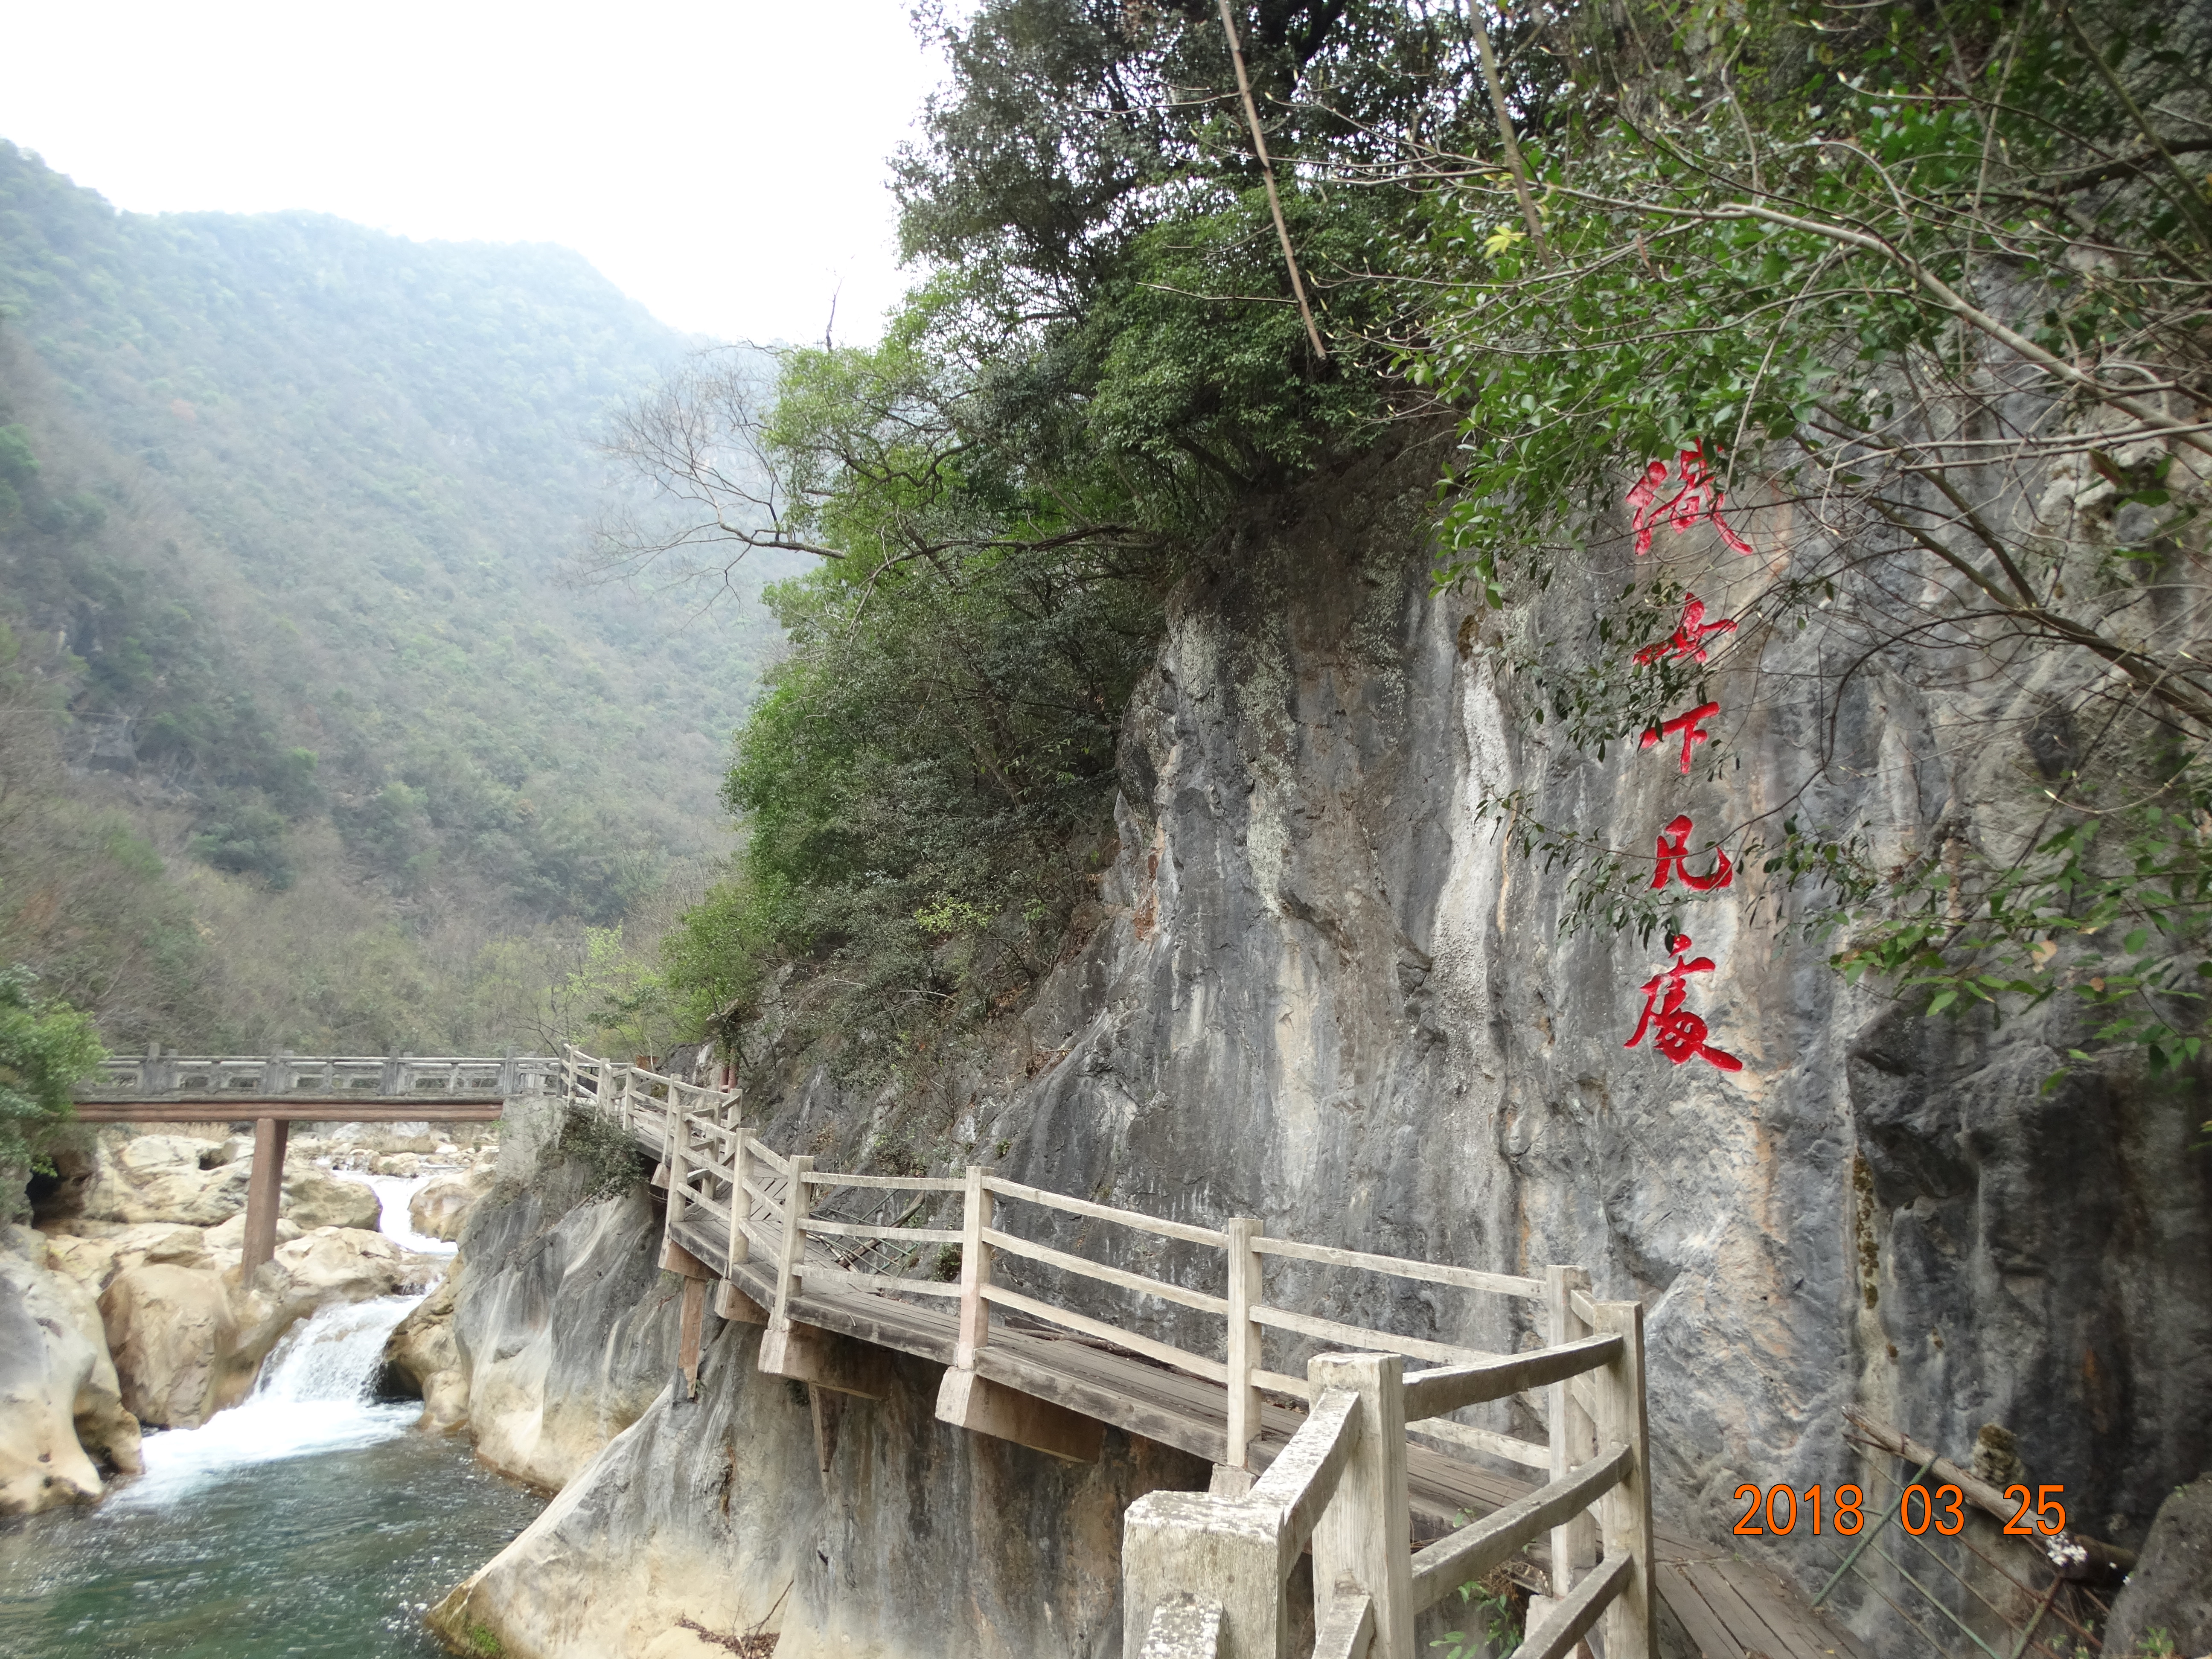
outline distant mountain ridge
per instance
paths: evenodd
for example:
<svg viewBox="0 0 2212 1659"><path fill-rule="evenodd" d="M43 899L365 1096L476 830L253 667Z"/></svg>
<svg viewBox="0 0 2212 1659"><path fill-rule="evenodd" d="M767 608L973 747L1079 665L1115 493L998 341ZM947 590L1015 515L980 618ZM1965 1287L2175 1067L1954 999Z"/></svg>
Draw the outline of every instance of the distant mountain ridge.
<svg viewBox="0 0 2212 1659"><path fill-rule="evenodd" d="M0 141L0 428L15 432L15 507L0 514L0 613L20 636L19 689L61 706L70 799L125 812L175 886L266 914L310 874L374 901L378 937L404 957L443 928L448 958L519 930L616 921L678 865L713 856L726 839L716 793L724 746L776 635L756 605L697 618L624 591L562 586L560 564L586 535L604 483L591 441L609 411L700 343L662 325L573 252L552 246L413 242L320 215L127 214ZM334 985L314 1012L184 1012L143 987L105 1016L118 1028L212 1019L234 1041L339 1041L356 1018ZM42 877L0 858L0 929L15 904L17 951L96 1006L117 1000L94 951L30 939Z"/></svg>

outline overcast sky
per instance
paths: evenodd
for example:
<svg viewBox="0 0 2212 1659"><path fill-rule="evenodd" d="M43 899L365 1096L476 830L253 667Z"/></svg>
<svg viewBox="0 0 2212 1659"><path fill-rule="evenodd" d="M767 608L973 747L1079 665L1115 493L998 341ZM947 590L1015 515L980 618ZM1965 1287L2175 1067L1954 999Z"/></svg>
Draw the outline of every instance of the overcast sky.
<svg viewBox="0 0 2212 1659"><path fill-rule="evenodd" d="M77 0L10 9L0 62L0 133L122 208L139 211L314 209L419 239L555 241L574 249L668 324L725 338L820 338L836 292L839 339L872 337L898 291L886 164L943 69L909 25L910 0L642 0L584 6L569 0L388 0L370 8L269 0Z"/></svg>

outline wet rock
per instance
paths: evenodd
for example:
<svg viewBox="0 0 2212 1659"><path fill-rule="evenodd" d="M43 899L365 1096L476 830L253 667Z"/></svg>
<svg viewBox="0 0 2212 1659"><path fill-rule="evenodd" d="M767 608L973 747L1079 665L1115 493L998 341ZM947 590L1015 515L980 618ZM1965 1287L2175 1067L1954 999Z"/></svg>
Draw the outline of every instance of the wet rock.
<svg viewBox="0 0 2212 1659"><path fill-rule="evenodd" d="M2116 1600L2104 1636L2104 1652L2118 1656L2154 1651L2150 1643L2162 1632L2168 1652L2180 1656L2212 1654L2212 1473L2173 1492L2159 1509L2136 1565Z"/></svg>
<svg viewBox="0 0 2212 1659"><path fill-rule="evenodd" d="M258 1270L252 1293L284 1306L306 1302L309 1309L333 1300L360 1301L427 1287L445 1266L440 1260L408 1252L381 1233L355 1228L325 1225L276 1248L272 1261Z"/></svg>
<svg viewBox="0 0 2212 1659"><path fill-rule="evenodd" d="M97 1311L80 1284L45 1267L46 1241L26 1229L10 1229L0 1249L0 1515L34 1513L63 1504L98 1500L102 1490L100 1465L133 1474L140 1468L138 1422L125 1408Z"/></svg>
<svg viewBox="0 0 2212 1659"><path fill-rule="evenodd" d="M247 1286L239 1285L231 1254L226 1272L150 1263L117 1273L100 1297L100 1310L122 1382L124 1401L143 1420L167 1426L194 1426L247 1394L261 1362L291 1327L328 1303L360 1301L427 1287L444 1264L404 1250L380 1233L325 1226L283 1243Z"/></svg>
<svg viewBox="0 0 2212 1659"><path fill-rule="evenodd" d="M195 1427L246 1391L257 1358L242 1352L240 1322L230 1288L216 1271L159 1264L143 1265L116 1274L101 1296L99 1305L124 1404L142 1423L165 1427Z"/></svg>
<svg viewBox="0 0 2212 1659"><path fill-rule="evenodd" d="M464 1175L441 1176L429 1182L414 1194L410 1203L410 1226L416 1233L449 1242L459 1240L468 1211L492 1184L493 1177L488 1170Z"/></svg>
<svg viewBox="0 0 2212 1659"><path fill-rule="evenodd" d="M385 1155L375 1160L374 1171L380 1176L404 1178L411 1178L422 1173L423 1159L421 1155L410 1152Z"/></svg>
<svg viewBox="0 0 2212 1659"><path fill-rule="evenodd" d="M429 1431L448 1432L464 1425L468 1413L468 1376L452 1329L463 1263L456 1257L441 1285L399 1323L388 1340L385 1352L387 1385L422 1399L425 1411L416 1426Z"/></svg>

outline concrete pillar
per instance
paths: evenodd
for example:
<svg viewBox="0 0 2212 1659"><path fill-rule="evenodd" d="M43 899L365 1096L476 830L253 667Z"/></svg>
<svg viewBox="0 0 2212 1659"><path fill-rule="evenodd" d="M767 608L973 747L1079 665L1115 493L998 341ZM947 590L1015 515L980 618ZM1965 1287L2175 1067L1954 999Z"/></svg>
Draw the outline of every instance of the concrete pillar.
<svg viewBox="0 0 2212 1659"><path fill-rule="evenodd" d="M241 1272L249 1282L258 1267L273 1258L276 1224L283 1191L283 1167L289 1128L289 1119L264 1117L256 1120L254 1164L250 1177Z"/></svg>

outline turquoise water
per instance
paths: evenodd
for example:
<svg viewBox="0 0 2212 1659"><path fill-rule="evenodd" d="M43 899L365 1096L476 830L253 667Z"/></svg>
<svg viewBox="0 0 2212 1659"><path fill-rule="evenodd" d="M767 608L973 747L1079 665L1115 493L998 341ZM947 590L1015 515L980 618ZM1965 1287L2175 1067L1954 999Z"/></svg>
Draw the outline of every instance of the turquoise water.
<svg viewBox="0 0 2212 1659"><path fill-rule="evenodd" d="M542 1501L475 1464L465 1442L411 1434L417 1405L377 1405L362 1397L383 1337L412 1299L325 1311L270 1361L258 1395L199 1430L148 1436L146 1476L121 1486L100 1507L0 1523L0 1659L273 1659L276 1656L328 1656L330 1659L411 1659L445 1652L422 1624L422 1613L505 1546L538 1514Z"/></svg>

